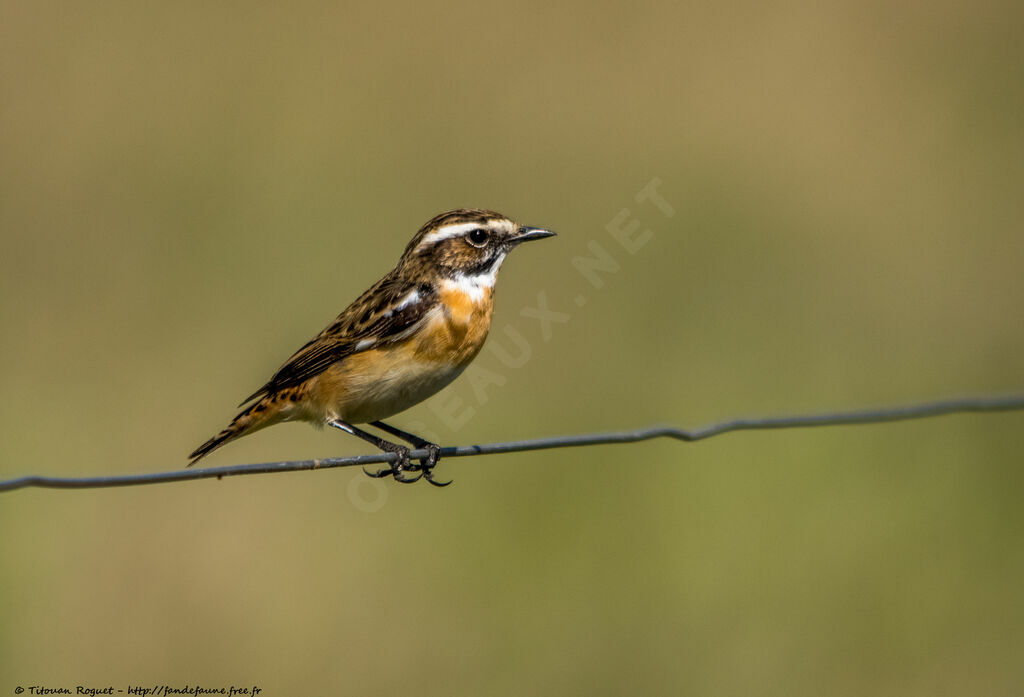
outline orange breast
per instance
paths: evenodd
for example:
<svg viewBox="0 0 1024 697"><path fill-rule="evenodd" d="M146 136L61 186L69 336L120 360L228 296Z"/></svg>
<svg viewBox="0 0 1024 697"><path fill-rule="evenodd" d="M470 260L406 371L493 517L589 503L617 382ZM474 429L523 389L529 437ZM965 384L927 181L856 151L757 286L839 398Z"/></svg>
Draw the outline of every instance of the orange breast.
<svg viewBox="0 0 1024 697"><path fill-rule="evenodd" d="M480 351L488 333L493 309L493 297L491 288L485 288L481 296L475 297L458 289L442 290L439 305L431 311L418 331L401 343L356 354L329 368L311 383L311 400L325 421L336 417L356 424L383 419L410 407L434 394L454 380Z"/></svg>
<svg viewBox="0 0 1024 697"><path fill-rule="evenodd" d="M493 290L489 288L483 289L482 299L476 300L467 293L458 289L442 287L440 294L440 302L436 312L428 319L422 332L411 338L417 358L424 360L463 364L473 359L481 348L489 331L493 308Z"/></svg>

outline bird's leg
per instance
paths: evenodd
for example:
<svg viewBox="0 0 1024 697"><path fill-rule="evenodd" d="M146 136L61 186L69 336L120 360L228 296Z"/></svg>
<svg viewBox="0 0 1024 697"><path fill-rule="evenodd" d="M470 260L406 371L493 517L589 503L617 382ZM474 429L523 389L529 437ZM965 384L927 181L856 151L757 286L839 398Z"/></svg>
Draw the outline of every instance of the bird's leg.
<svg viewBox="0 0 1024 697"><path fill-rule="evenodd" d="M452 481L440 482L433 478L433 468L438 462L440 455L440 447L415 435L404 431L381 421L376 421L369 424L411 444L416 448L428 450L428 455L420 460L420 467L426 480L433 485L440 487L449 485Z"/></svg>
<svg viewBox="0 0 1024 697"><path fill-rule="evenodd" d="M395 443L390 442L373 435L339 419L328 421L328 425L339 429L356 436L372 444L385 452L394 453L398 456L395 462L391 464L390 469L382 469L372 473L364 469L364 473L371 477L380 478L390 475L397 481L407 483L418 481L423 474L410 478L405 477L402 473L410 466L409 448Z"/></svg>

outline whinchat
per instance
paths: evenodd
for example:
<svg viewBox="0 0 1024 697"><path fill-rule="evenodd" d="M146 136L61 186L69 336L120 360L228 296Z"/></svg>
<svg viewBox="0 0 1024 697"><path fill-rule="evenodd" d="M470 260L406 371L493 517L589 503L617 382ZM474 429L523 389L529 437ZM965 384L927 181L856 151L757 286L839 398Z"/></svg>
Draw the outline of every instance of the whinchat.
<svg viewBox="0 0 1024 697"><path fill-rule="evenodd" d="M267 383L239 405L249 404L226 428L192 452L190 466L225 443L274 424L287 421L305 421L338 428L398 456L390 468L371 474L376 477L392 476L399 482L415 482L421 477L440 487L451 482L437 482L431 474L441 452L439 446L381 421L424 400L452 382L480 352L490 328L495 280L506 255L520 243L554 236L552 231L521 225L496 212L479 209L458 209L441 214L428 221L409 242L396 267L362 294L331 323L286 361ZM385 440L352 425L367 423L429 453L416 468L409 461L410 448ZM403 472L420 469L418 476L408 478Z"/></svg>

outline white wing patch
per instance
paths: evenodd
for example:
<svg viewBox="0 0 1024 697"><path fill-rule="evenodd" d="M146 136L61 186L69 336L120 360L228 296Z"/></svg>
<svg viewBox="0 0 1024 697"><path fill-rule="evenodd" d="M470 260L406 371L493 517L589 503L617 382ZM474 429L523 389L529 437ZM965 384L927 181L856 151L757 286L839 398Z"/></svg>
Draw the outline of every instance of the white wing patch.
<svg viewBox="0 0 1024 697"><path fill-rule="evenodd" d="M387 318L392 316L396 312L403 310L403 309L420 301L420 295L417 289L411 291L401 300L394 306L383 313L383 317Z"/></svg>
<svg viewBox="0 0 1024 697"><path fill-rule="evenodd" d="M419 302L421 298L418 290L414 289L407 294L395 307L393 310L386 313L389 315L396 311L399 311L411 305Z"/></svg>
<svg viewBox="0 0 1024 697"><path fill-rule="evenodd" d="M422 301L422 297L416 288L409 292L395 305L382 314L386 318L392 316L397 312ZM424 320L421 319L395 335L388 337L387 341L399 341L407 338L417 330ZM379 337L371 337L360 340L353 349L358 352L371 348L379 344L382 339Z"/></svg>

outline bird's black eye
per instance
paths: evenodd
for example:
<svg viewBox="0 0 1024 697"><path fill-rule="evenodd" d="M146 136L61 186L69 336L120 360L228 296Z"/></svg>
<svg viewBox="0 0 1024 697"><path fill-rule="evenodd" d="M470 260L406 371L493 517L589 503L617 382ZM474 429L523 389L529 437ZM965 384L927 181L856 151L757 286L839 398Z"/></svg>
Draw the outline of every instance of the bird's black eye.
<svg viewBox="0 0 1024 697"><path fill-rule="evenodd" d="M480 228L478 228L471 231L468 236L469 241L475 246L481 247L486 244L490 236L487 230Z"/></svg>

